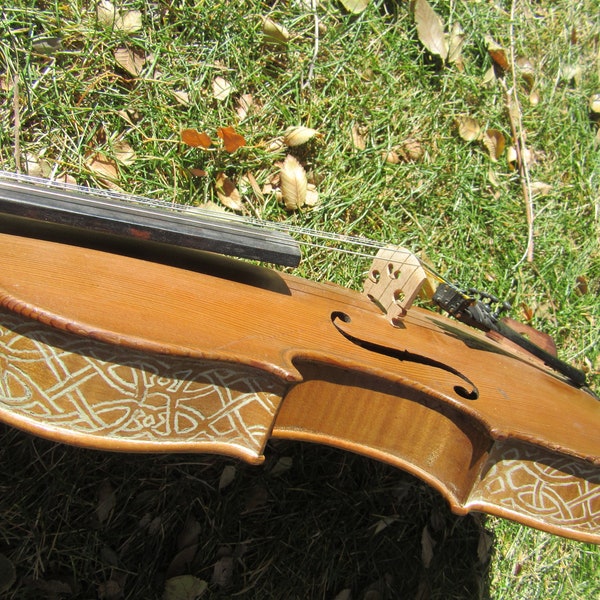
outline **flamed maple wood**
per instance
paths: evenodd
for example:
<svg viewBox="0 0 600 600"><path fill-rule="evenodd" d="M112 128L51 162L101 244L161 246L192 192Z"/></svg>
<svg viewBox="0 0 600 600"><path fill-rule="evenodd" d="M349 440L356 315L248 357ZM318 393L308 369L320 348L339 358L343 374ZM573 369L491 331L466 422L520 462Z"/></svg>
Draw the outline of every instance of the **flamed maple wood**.
<svg viewBox="0 0 600 600"><path fill-rule="evenodd" d="M456 513L481 510L575 539L600 543L600 402L526 355L518 354L474 330L429 311L412 308L396 329L366 296L333 285L316 283L216 255L141 243L105 250L14 234L0 233L0 418L31 433L74 444L107 449L150 452L179 450L229 454L251 462L260 462L269 437L329 444L393 464L422 478L444 495ZM389 348L387 355L373 348Z"/></svg>

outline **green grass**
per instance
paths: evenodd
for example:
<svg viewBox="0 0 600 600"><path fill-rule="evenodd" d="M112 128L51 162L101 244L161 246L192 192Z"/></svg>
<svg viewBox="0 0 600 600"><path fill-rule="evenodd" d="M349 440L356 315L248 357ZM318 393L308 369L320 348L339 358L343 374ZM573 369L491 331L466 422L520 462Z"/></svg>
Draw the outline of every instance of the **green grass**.
<svg viewBox="0 0 600 600"><path fill-rule="evenodd" d="M286 153L269 151L264 144L298 123L319 130L323 137L293 151L316 179L321 202L315 209L289 213L270 196L265 203L250 192L243 197L249 213L273 220L398 243L426 253L437 269L458 283L487 290L512 302L518 319L532 313L532 324L554 336L563 358L588 371L598 391L600 302L600 162L596 129L587 110L590 96L600 91L598 2L520 2L511 28L510 2L431 2L447 24L459 21L465 31L464 70L441 65L421 47L406 2L375 0L361 16L347 15L337 1L319 1L317 13L322 25L313 79L307 82L315 45L313 15L298 2L225 1L121 3L120 10L140 9L143 29L130 35L98 24L93 3L11 1L0 10L0 169L16 170L12 79L19 75L20 155L42 157L52 172L71 174L80 184L105 185L87 162L96 151L115 158L119 140L126 140L136 153L131 164L118 163L118 185L122 191L186 203L217 201L212 181L220 170L236 180L249 171L264 185ZM332 598L348 587L357 599L378 584L382 598L597 598L600 557L595 547L570 542L499 520L451 517L442 501L416 481L383 466L322 448L286 446L270 447L270 460L292 457L293 468L273 477L271 462L263 469L238 465L234 483L219 492L219 477L228 461L211 457L117 457L53 445L4 429L0 548L17 566L18 581L8 598L52 597L48 582L69 584L73 597L94 598L104 581L119 581L125 598L158 598L188 514L201 525L192 572L209 581L221 556L233 556L235 566L230 589L211 584L207 597L282 598ZM547 195L535 197L535 252L533 264L521 260L528 242L525 206L518 175L503 158L493 163L481 143L461 140L455 120L465 113L511 137L502 87L482 81L491 64L483 39L487 34L533 63L540 102L531 106L522 80L516 82L527 142L536 155L530 179L550 185ZM359 288L367 262L350 257L332 262L329 252L306 249L300 275ZM234 125L249 144L232 155L186 147L179 142L179 130L191 126L216 138L216 127ZM122 46L138 49L148 61L136 79L115 64L113 51ZM98 489L108 479L116 493L116 506L109 522L94 523ZM409 139L417 140L423 152L421 160L387 164L381 154ZM260 19L268 14L292 33L285 48L264 43ZM429 570L421 562L421 532L431 522L438 545ZM485 526L495 540L489 565L479 561L476 548ZM251 92L257 105L241 123L234 112L237 96ZM212 82L217 75L228 79L236 91L225 101L213 99ZM354 124L368 128L365 150L353 149L351 133ZM43 55L40 39L61 37L62 49ZM253 493L264 499L254 511L246 510ZM175 100L176 90L189 93L188 106ZM204 179L188 175L192 166L208 171ZM564 76L567 66L580 69L577 79ZM578 293L578 277L587 281L587 293ZM382 518L391 524L376 533Z"/></svg>

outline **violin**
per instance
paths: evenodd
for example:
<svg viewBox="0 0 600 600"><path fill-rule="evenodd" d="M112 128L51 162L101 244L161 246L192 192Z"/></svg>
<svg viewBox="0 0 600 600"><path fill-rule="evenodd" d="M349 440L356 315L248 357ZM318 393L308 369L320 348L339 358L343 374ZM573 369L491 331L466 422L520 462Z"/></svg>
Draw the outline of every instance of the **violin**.
<svg viewBox="0 0 600 600"><path fill-rule="evenodd" d="M506 307L488 295L458 289L405 249L380 248L367 277L364 293L308 280L248 260L293 267L299 260L298 246L288 232L168 205L14 175L0 174L0 419L9 425L52 440L95 449L128 452L211 452L261 464L269 439L296 440L335 447L382 461L415 475L442 494L457 515L477 510L580 541L600 543L600 401L588 386L584 374L559 359L551 339L501 315ZM449 315L413 304L423 294Z"/></svg>

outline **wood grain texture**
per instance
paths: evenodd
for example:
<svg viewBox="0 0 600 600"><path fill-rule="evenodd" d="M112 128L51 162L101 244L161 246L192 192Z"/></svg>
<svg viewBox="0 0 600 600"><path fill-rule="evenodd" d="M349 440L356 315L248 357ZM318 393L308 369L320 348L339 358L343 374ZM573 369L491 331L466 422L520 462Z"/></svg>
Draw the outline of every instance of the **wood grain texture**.
<svg viewBox="0 0 600 600"><path fill-rule="evenodd" d="M328 444L370 456L413 472L443 493L455 511L484 510L579 539L600 542L597 505L600 461L600 403L527 356L515 354L476 331L431 312L412 308L400 327L392 327L377 307L361 294L332 285L315 283L244 263L200 253L167 260L148 252L144 259L89 248L0 233L0 304L4 310L4 373L13 373L11 381L3 380L1 418L33 433L78 444L122 450L169 450L179 444L187 450L230 453L256 463L269 436ZM240 422L248 434L241 443L231 426L226 435L213 439L214 421L197 419L193 426L172 426L180 418L185 422L190 396L165 395L163 409L172 416L159 418L180 436L162 445L159 434L145 446L128 434L145 419L147 385L132 389L121 411L116 401L104 412L100 383L76 385L78 368L104 374L122 369L128 373L124 380L151 378L149 385L159 393L165 389L190 390L195 414L203 414L202 390L213 389L207 396L216 407L225 395L232 408L254 393ZM548 515L536 496L515 494L520 485L531 488L538 472L542 493L559 494L570 508ZM23 409L15 408L19 379L35 381L32 387L43 390L37 401ZM53 389L61 390L60 410L44 425L43 406ZM40 334L44 339L37 361L20 360L16 347L32 348ZM332 314L344 314L343 331L372 345L362 347L343 336L332 322ZM469 400L456 391L466 378L478 388L478 398ZM96 431L87 431L83 413L88 410L105 423ZM57 416L64 406L74 419L61 425ZM424 357L448 368L419 363L409 357ZM560 488L558 472L568 473L569 486ZM61 383L57 365L70 363ZM371 349L378 346L392 349L391 356ZM67 390L78 390L76 409ZM577 504L577 496L582 493L592 500ZM109 377L101 384L119 388ZM564 459L565 463L549 462L549 456ZM56 350L61 345L77 359ZM531 467L518 472L520 460ZM119 418L130 424L119 431ZM67 336L59 344L53 335Z"/></svg>

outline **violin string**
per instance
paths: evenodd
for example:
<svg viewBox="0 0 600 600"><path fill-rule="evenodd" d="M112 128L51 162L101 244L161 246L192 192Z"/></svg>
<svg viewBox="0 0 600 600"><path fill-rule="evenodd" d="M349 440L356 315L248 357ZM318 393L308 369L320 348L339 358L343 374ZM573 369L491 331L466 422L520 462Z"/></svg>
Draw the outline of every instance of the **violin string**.
<svg viewBox="0 0 600 600"><path fill-rule="evenodd" d="M171 219L181 222L194 222L195 217L204 217L213 221L221 221L225 226L230 223L244 224L267 230L273 230L289 234L300 245L321 249L325 249L362 258L372 259L373 255L363 251L350 249L342 245L358 246L378 250L391 246L389 244L361 236L354 236L324 231L287 223L268 221L249 216L243 216L160 200L126 194L111 190L90 188L85 186L10 172L0 171L0 179L31 184L49 188L58 193L65 192L65 198L70 193L84 194L89 201L101 204L103 199L127 204L141 214L154 214L150 209L167 210ZM424 269L441 282L447 280L438 273L428 264L419 259ZM318 239L332 242L337 245L330 245L309 240Z"/></svg>

